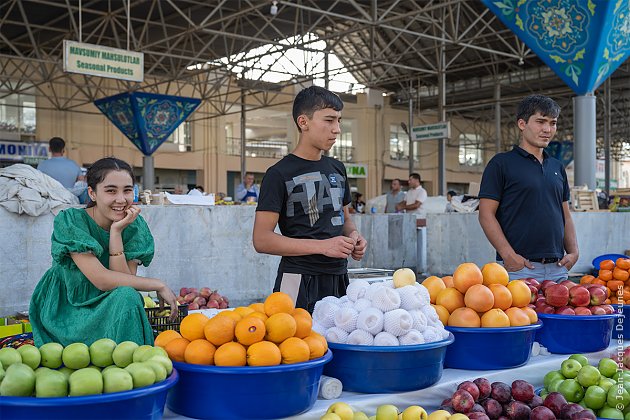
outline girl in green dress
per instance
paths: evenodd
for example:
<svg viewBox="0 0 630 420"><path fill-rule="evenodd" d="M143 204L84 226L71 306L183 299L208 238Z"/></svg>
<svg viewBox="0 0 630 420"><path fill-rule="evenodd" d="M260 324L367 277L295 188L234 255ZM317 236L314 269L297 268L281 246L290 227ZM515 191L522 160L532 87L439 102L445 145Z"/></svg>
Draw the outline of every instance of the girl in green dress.
<svg viewBox="0 0 630 420"><path fill-rule="evenodd" d="M173 319L177 316L177 303L175 294L162 280L136 276L138 264L147 266L154 256L154 241L146 222L139 214L140 208L132 204L134 179L132 169L126 162L109 156L96 162L87 171L88 192L91 202L86 208L69 208L61 212L55 217L51 251L54 264L44 275L34 290L30 304L29 316L36 346L40 346L48 342L58 342L65 346L75 342L82 342L88 345L101 338L110 338L118 343L129 340L140 344L153 344L153 334L144 309L142 299L138 291L157 291L161 301L169 304L172 308L171 315Z"/></svg>

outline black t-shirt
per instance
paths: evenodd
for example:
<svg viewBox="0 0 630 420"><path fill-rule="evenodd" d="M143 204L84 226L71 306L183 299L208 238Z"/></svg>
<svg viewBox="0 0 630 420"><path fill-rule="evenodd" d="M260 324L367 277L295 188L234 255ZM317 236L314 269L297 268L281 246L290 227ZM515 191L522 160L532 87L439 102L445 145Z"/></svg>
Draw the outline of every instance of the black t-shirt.
<svg viewBox="0 0 630 420"><path fill-rule="evenodd" d="M543 160L542 164L531 154L516 145L512 151L498 154L491 159L483 173L480 189L479 198L488 198L499 202L496 217L509 243L518 254L526 258L561 258L564 254L564 222L563 203L571 197L566 172L561 162L543 151Z"/></svg>
<svg viewBox="0 0 630 420"><path fill-rule="evenodd" d="M340 161L324 156L318 161L305 160L293 154L289 154L267 170L262 182L256 211L267 211L279 213L279 227L282 235L293 238L308 239L325 239L342 235L344 220L343 206L350 204L350 194L345 167ZM282 272L302 274L345 274L347 270L347 259L319 255L313 255L282 257L280 268Z"/></svg>

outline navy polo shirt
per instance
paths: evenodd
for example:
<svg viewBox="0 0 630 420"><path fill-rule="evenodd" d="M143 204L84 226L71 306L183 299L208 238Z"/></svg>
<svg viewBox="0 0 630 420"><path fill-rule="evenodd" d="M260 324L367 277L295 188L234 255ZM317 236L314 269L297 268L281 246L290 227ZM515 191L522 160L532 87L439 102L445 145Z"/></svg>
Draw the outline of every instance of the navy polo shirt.
<svg viewBox="0 0 630 420"><path fill-rule="evenodd" d="M564 254L564 224L563 203L571 197L566 172L561 162L544 152L542 165L536 157L516 145L512 151L497 154L489 162L483 173L480 189L479 197L499 201L496 217L506 238L517 254L529 259L536 258L561 258Z"/></svg>

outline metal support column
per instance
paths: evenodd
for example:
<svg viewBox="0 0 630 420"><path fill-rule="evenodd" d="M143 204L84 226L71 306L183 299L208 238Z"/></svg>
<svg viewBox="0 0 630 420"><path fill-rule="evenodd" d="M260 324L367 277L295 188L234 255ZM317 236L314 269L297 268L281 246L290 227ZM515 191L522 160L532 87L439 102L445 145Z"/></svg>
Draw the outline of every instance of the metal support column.
<svg viewBox="0 0 630 420"><path fill-rule="evenodd" d="M143 189L147 189L153 191L155 187L154 157L153 156L149 156L143 155Z"/></svg>
<svg viewBox="0 0 630 420"><path fill-rule="evenodd" d="M575 186L587 185L588 189L595 189L596 183L595 171L596 167L596 98L592 93L587 95L577 96L573 98L574 115L574 129L575 169L574 182Z"/></svg>
<svg viewBox="0 0 630 420"><path fill-rule="evenodd" d="M413 142L411 137L413 125L413 100L411 97L411 87L410 85L409 98L409 111L408 109L409 117L409 123L407 131L408 136L409 140L409 147L408 145L409 151L409 174L414 173L414 148L415 142Z"/></svg>
<svg viewBox="0 0 630 420"><path fill-rule="evenodd" d="M495 153L500 153L501 151L502 138L501 117L501 86L500 81L497 80L495 87L494 95L495 103Z"/></svg>
<svg viewBox="0 0 630 420"><path fill-rule="evenodd" d="M241 181L244 180L246 172L246 116L245 89L241 89L241 111L240 126L241 140L240 161Z"/></svg>
<svg viewBox="0 0 630 420"><path fill-rule="evenodd" d="M446 122L446 111L445 107L446 103L446 71L445 66L446 62L445 47L444 41L440 47L440 52L438 76L438 120L442 122ZM446 179L445 175L446 159L446 138L438 139L438 194L444 196L446 193Z"/></svg>
<svg viewBox="0 0 630 420"><path fill-rule="evenodd" d="M611 106L611 93L610 84L611 86L610 78L606 78L604 89L605 90L604 125L604 172L605 184L604 189L607 196L610 194L611 169L610 148L611 144L610 140L611 122L611 115L612 111Z"/></svg>

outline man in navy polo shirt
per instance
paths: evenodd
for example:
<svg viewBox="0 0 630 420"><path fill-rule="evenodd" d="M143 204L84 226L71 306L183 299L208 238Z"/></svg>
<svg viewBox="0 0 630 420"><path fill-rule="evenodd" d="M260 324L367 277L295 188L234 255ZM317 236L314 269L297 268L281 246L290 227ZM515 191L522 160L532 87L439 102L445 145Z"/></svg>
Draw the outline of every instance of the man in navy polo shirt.
<svg viewBox="0 0 630 420"><path fill-rule="evenodd" d="M558 281L568 278L568 272L577 261L579 255L575 229L568 205L570 194L566 172L561 162L549 156L544 150L555 135L560 108L556 102L542 95L531 95L522 100L517 109L517 124L521 132L520 144L511 151L498 154L491 159L483 173L480 191L479 221L487 237L497 252L497 258L507 269L511 280L530 277Z"/></svg>

